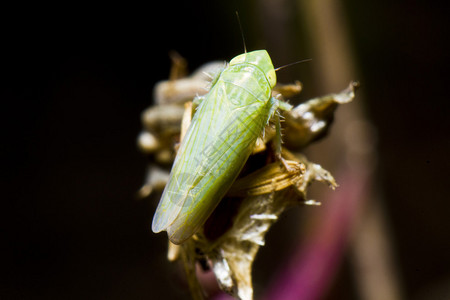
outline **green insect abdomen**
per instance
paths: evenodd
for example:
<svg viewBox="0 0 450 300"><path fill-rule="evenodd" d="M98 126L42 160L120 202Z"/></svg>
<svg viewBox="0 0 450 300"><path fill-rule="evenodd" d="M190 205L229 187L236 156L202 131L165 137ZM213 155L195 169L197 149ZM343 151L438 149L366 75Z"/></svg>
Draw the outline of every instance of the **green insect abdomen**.
<svg viewBox="0 0 450 300"><path fill-rule="evenodd" d="M190 237L201 227L228 190L244 165L254 146L257 138L261 133L274 109L274 104L271 100L271 86L262 69L257 66L244 61L228 67L222 72L212 88L200 105L182 142L172 169L169 181L164 191L153 220L152 228L155 233L167 229L170 240L178 245Z"/></svg>

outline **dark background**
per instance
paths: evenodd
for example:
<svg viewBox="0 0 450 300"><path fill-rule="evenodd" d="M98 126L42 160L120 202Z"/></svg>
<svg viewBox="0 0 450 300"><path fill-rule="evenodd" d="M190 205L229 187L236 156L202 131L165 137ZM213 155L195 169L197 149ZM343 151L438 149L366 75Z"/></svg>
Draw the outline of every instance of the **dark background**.
<svg viewBox="0 0 450 300"><path fill-rule="evenodd" d="M2 128L2 183L1 220L0 299L182 299L187 296L176 269L165 261L166 236L151 234L150 225L156 202L135 200L135 193L144 179L146 159L136 148L136 137L140 130L140 112L151 104L153 83L167 78L170 66L168 51L175 49L187 59L191 70L210 60L227 60L242 52L242 42L234 11L239 10L249 49L266 48L258 19L257 0L244 5L237 1L207 2L166 2L146 6L74 4L4 7L1 20ZM342 1L366 103L366 112L378 130L378 178L389 220L389 229L394 239L394 250L406 299L417 299L450 283L450 231L448 179L450 144L448 119L449 45L448 11L438 2L410 1L362 1L346 0ZM275 66L291 62L291 58L273 57ZM294 79L302 79L301 70L294 69ZM305 88L305 97L316 94L314 90ZM298 58L309 57L306 49Z"/></svg>

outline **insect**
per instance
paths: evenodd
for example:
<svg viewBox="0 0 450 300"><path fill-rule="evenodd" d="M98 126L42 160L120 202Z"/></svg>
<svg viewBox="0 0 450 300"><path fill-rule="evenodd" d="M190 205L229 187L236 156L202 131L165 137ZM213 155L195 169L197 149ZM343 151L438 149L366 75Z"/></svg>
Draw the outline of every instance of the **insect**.
<svg viewBox="0 0 450 300"><path fill-rule="evenodd" d="M169 178L154 216L152 224L153 232L167 231L170 241L176 244L181 244L199 230L226 193L240 172L252 151L258 138L278 108L286 110L292 109L290 105L272 97L272 90L276 83L276 74L269 54L264 50L257 50L236 56L230 62L212 81L210 90L206 95L196 98L193 103L198 103L198 107L178 150ZM277 128L279 137L279 122Z"/></svg>

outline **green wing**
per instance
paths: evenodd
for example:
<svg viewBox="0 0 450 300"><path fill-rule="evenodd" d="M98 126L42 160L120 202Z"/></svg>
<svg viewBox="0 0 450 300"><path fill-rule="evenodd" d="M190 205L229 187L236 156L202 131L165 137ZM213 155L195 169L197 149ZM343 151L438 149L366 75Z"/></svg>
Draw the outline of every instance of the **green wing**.
<svg viewBox="0 0 450 300"><path fill-rule="evenodd" d="M152 225L152 231L157 232L167 230L170 240L178 245L197 231L203 224L223 197L241 170L252 150L257 138L261 133L268 119L268 115L272 113L274 104L272 101L261 101L255 98L254 93L226 81L219 80L210 91L197 110L186 135L182 142L173 166L169 180L155 214Z"/></svg>

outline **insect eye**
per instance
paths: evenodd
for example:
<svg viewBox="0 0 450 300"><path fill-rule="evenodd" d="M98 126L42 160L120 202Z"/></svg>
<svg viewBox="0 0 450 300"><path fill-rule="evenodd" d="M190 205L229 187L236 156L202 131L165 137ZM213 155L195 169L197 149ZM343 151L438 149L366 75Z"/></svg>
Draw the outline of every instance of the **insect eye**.
<svg viewBox="0 0 450 300"><path fill-rule="evenodd" d="M274 69L270 69L272 70L268 71L266 75L268 80L271 87L272 89L276 84L276 74Z"/></svg>
<svg viewBox="0 0 450 300"><path fill-rule="evenodd" d="M246 57L246 53L244 54L242 54L235 57L230 61L229 65L234 65L239 64L245 61Z"/></svg>

